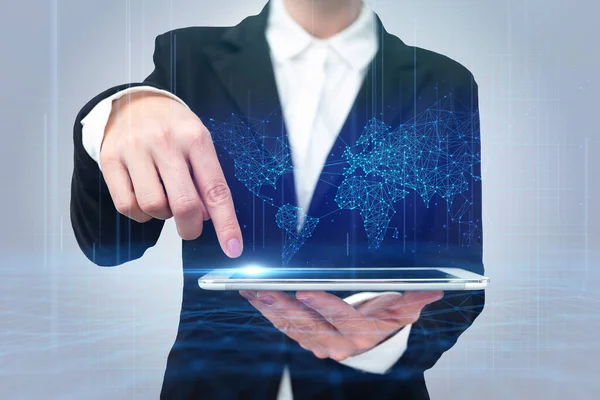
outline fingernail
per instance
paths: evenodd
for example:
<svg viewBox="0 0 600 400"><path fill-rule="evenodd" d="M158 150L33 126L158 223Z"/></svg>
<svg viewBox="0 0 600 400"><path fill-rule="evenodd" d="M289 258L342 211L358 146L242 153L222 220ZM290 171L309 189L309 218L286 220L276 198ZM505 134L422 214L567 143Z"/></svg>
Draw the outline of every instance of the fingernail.
<svg viewBox="0 0 600 400"><path fill-rule="evenodd" d="M234 258L241 256L242 252L242 247L241 242L237 239L230 239L228 243L228 250L231 257Z"/></svg>
<svg viewBox="0 0 600 400"><path fill-rule="evenodd" d="M247 291L240 291L240 295L249 301L252 301L254 298L253 294L251 292Z"/></svg>
<svg viewBox="0 0 600 400"><path fill-rule="evenodd" d="M269 305L273 305L275 303L275 299L271 296L263 296L265 297L260 297L259 300L265 304Z"/></svg>
<svg viewBox="0 0 600 400"><path fill-rule="evenodd" d="M308 304L312 301L309 298L305 297L297 297L298 300L304 304Z"/></svg>

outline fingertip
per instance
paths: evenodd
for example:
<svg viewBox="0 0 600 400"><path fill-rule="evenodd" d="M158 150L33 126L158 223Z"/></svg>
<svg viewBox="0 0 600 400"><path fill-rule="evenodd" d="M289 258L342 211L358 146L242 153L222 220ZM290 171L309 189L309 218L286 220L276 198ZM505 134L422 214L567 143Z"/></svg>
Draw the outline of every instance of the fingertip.
<svg viewBox="0 0 600 400"><path fill-rule="evenodd" d="M442 291L408 291L404 293L405 298L410 299L414 299L417 301L425 301L432 302L440 300L443 296L444 292Z"/></svg>
<svg viewBox="0 0 600 400"><path fill-rule="evenodd" d="M432 303L440 300L443 298L444 292L442 291L433 291L429 292L426 292L427 297L429 301L427 302Z"/></svg>
<svg viewBox="0 0 600 400"><path fill-rule="evenodd" d="M316 295L317 293L316 291L302 290L298 291L297 291L295 296L296 296L297 299L304 298L308 298L308 297Z"/></svg>
<svg viewBox="0 0 600 400"><path fill-rule="evenodd" d="M243 248L242 243L239 239L235 238L234 239L230 239L227 244L227 255L231 258L236 258L240 257L243 251Z"/></svg>
<svg viewBox="0 0 600 400"><path fill-rule="evenodd" d="M238 292L240 295L249 301L250 301L254 300L255 296L253 292L252 291L242 290Z"/></svg>
<svg viewBox="0 0 600 400"><path fill-rule="evenodd" d="M306 305L309 305L311 302L310 296L308 293L304 292L297 292L295 297L296 297L297 300Z"/></svg>

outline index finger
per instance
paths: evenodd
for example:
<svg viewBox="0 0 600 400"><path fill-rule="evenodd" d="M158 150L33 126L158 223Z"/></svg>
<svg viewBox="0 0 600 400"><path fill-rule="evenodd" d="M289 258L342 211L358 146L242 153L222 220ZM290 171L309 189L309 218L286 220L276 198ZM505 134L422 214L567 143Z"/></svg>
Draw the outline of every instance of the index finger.
<svg viewBox="0 0 600 400"><path fill-rule="evenodd" d="M228 186L217 156L210 134L206 131L203 135L190 150L189 157L189 162L202 199L213 222L218 239L223 250L229 257L236 258L241 255L243 247L241 230L237 218L230 190Z"/></svg>

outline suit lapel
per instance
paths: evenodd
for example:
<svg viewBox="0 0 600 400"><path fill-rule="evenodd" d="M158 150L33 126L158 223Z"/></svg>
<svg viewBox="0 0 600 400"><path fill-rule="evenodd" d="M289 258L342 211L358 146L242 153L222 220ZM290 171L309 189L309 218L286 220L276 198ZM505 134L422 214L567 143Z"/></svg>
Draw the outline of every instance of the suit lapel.
<svg viewBox="0 0 600 400"><path fill-rule="evenodd" d="M260 14L246 18L238 25L227 30L220 43L205 50L215 71L221 82L233 99L241 115L251 118L264 118L274 111L280 109L280 104L271 61L269 49L265 34L268 15L268 5L263 8Z"/></svg>
<svg viewBox="0 0 600 400"><path fill-rule="evenodd" d="M265 138L262 144L266 150L272 154L276 154L282 151L289 151L289 143L283 117L268 44L265 34L269 10L268 3L258 15L249 17L227 31L218 45L204 49L220 81L231 97L241 117L260 131L260 135ZM282 176L281 190L273 195L278 197L279 203L296 205L296 198L293 171L289 171Z"/></svg>
<svg viewBox="0 0 600 400"><path fill-rule="evenodd" d="M368 122L374 118L391 125L401 120L403 109L413 105L405 102L414 95L414 75L415 61L412 52L401 40L387 32L377 16L379 50L370 65L362 85L339 135L331 150L312 198L308 214L317 217L326 213L330 207L334 207L333 197L343 179L343 169L347 166L343 161L343 152L359 138ZM225 33L219 45L207 48L205 52L222 84L229 94L240 113L252 123L260 125L265 137L264 146L269 152L278 152L277 146L283 144L284 148L290 148L288 140L268 45L265 34L269 8L268 3L258 15L249 17ZM297 204L292 171L282 176L281 204Z"/></svg>

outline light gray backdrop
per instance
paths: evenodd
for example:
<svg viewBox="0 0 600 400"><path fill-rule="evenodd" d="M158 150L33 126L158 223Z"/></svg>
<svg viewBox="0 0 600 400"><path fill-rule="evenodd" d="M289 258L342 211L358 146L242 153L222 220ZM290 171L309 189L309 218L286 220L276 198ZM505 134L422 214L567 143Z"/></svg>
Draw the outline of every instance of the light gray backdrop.
<svg viewBox="0 0 600 400"><path fill-rule="evenodd" d="M426 376L433 399L529 399L596 398L600 385L596 364L600 357L599 221L599 149L600 35L597 18L600 10L597 1L523 0L370 0L388 29L406 42L446 54L467 66L479 81L483 147L486 269L492 280L484 313ZM158 397L167 355L176 332L181 295L180 243L172 222L168 222L158 244L141 260L113 269L98 268L86 260L75 243L69 220L69 195L72 164L72 123L81 106L100 91L116 84L143 79L151 70L154 36L170 29L192 25L231 25L260 10L265 0L0 0L0 202L2 213L0 238L0 398L145 399Z"/></svg>

